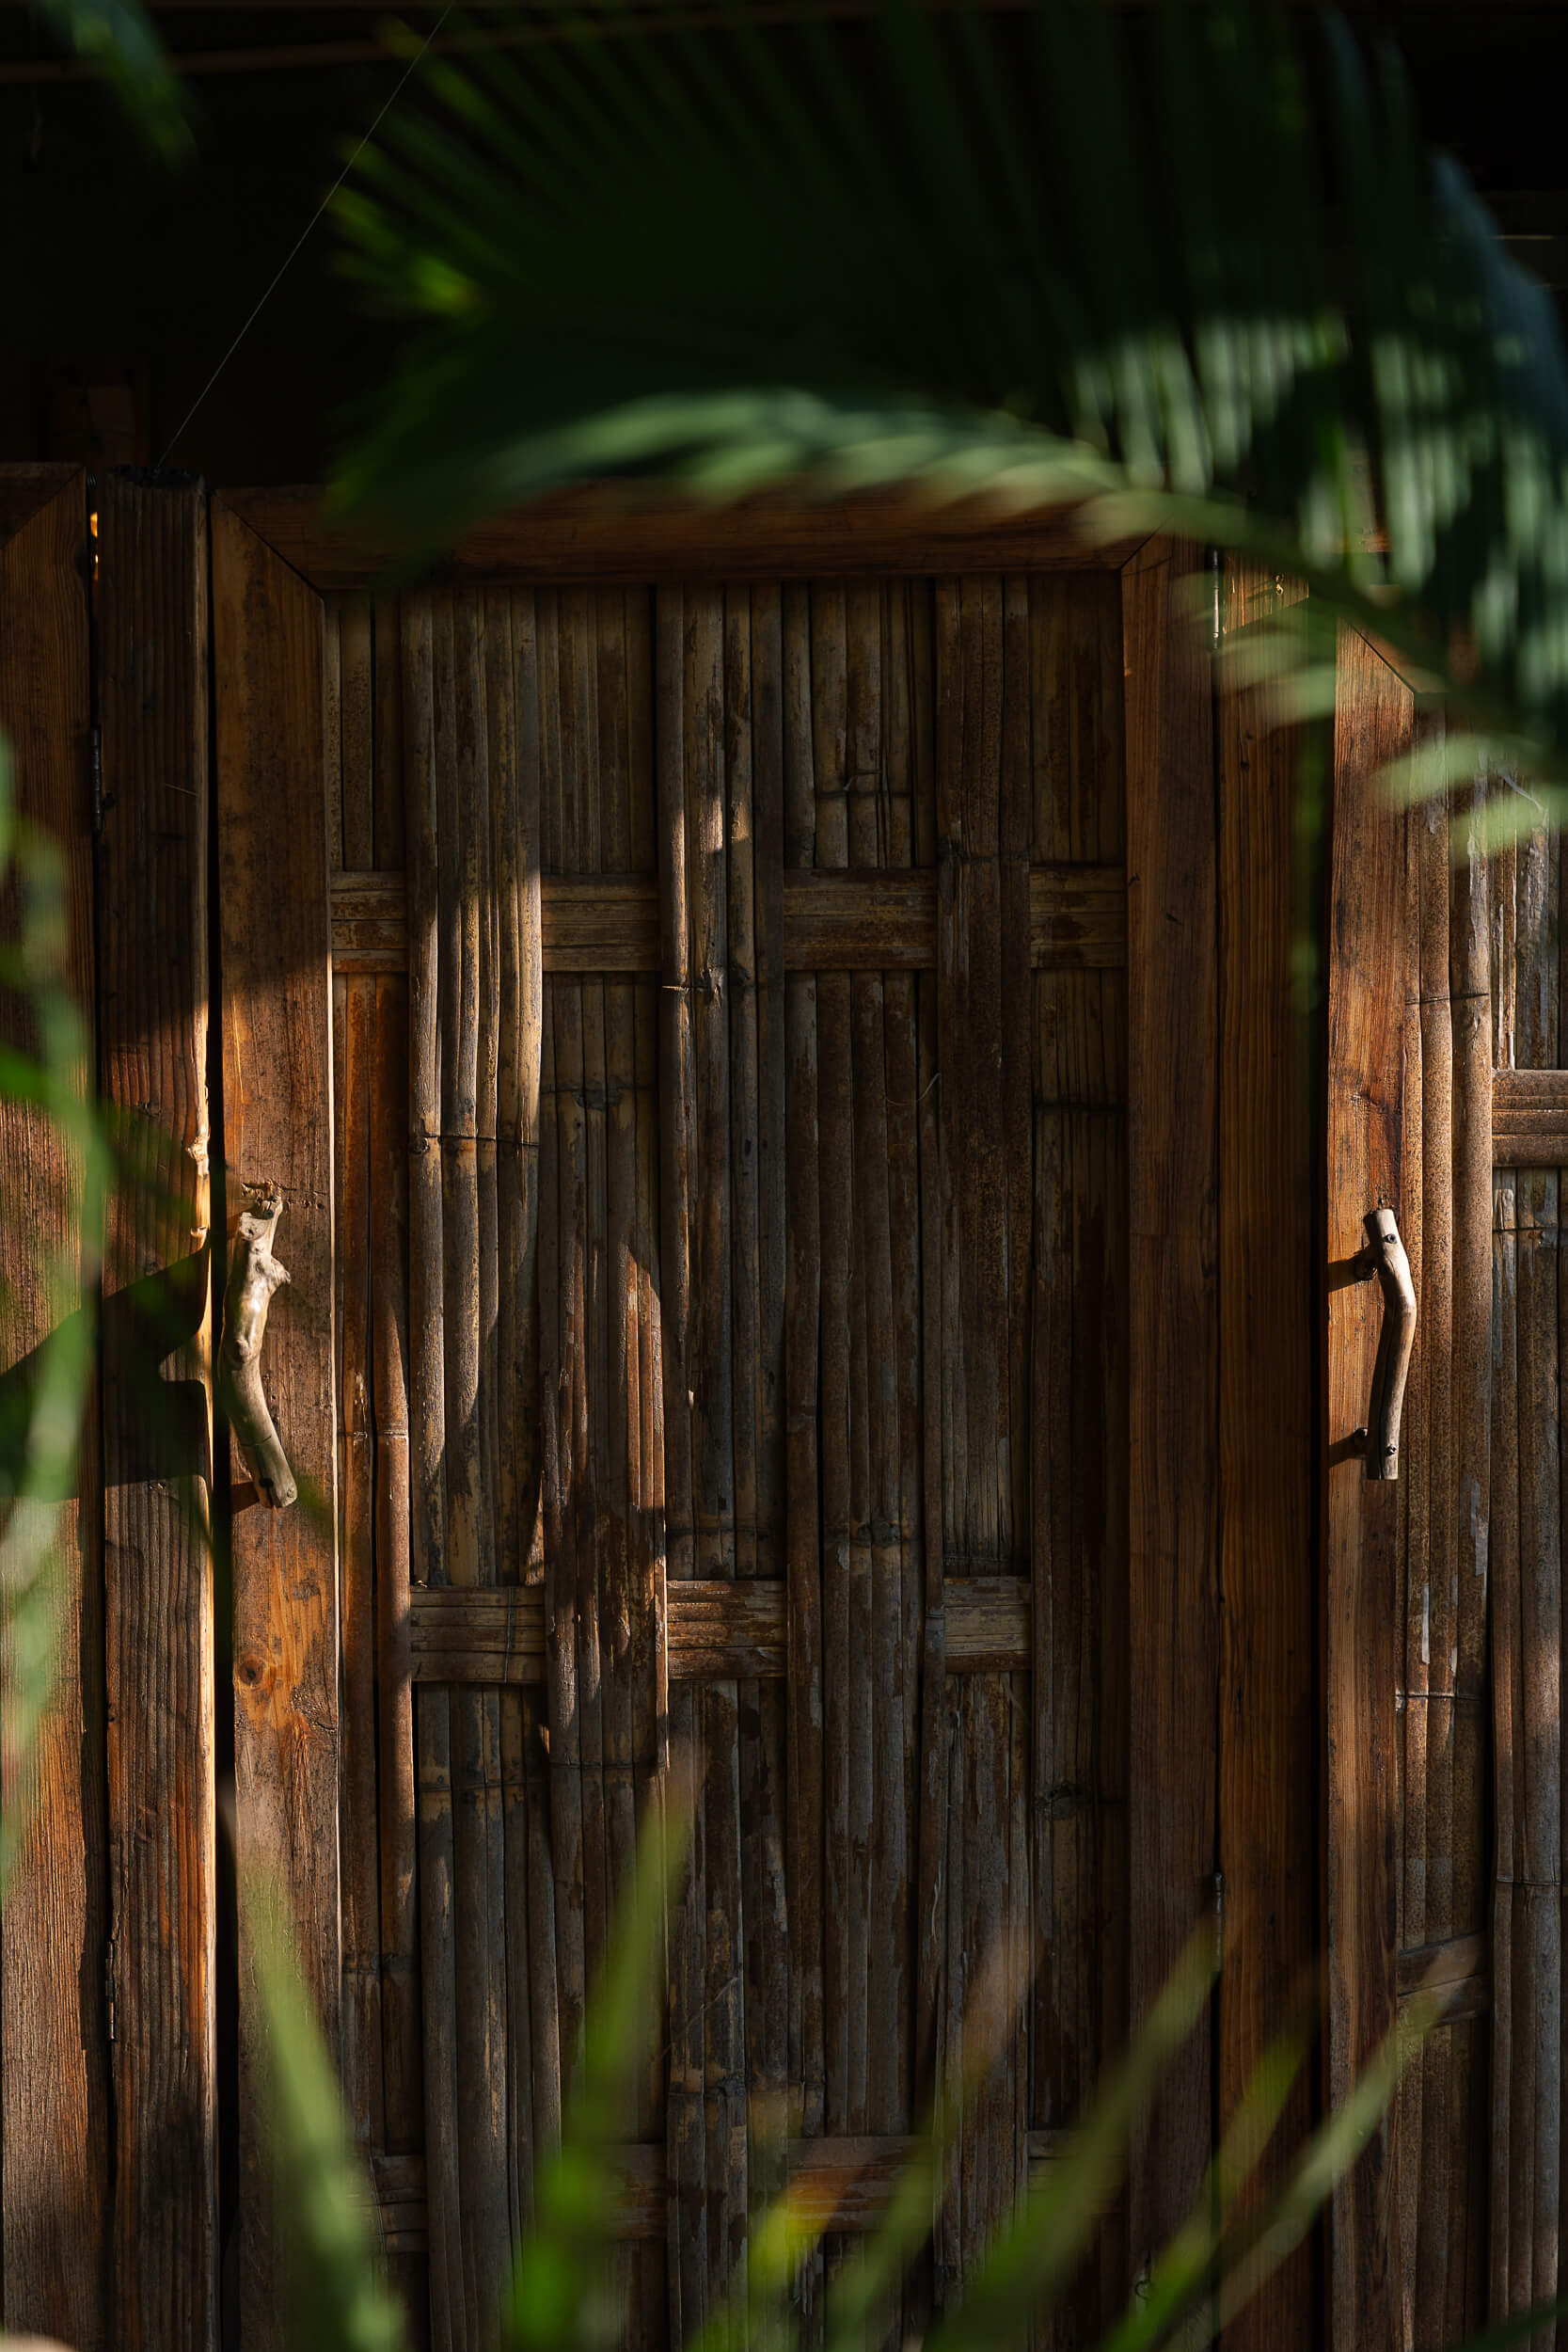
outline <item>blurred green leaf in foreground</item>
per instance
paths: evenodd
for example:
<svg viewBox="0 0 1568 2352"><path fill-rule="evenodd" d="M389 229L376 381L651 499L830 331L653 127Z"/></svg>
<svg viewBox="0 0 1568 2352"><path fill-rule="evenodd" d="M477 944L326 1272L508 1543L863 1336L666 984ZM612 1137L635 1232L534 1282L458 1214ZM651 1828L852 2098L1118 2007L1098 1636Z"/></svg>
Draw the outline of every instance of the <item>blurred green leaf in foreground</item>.
<svg viewBox="0 0 1568 2352"><path fill-rule="evenodd" d="M722 501L767 489L816 497L895 485L938 503L981 496L994 514L1071 503L1087 532L1167 529L1253 552L1447 677L1455 716L1526 738L1538 773L1568 776L1568 367L1550 298L1508 259L1457 167L1424 148L1392 50L1369 57L1334 17L1301 24L1274 0L1122 9L1085 0L1006 9L869 0L864 14L724 8L643 18L622 0L543 8L461 37L469 56L430 56L337 198L341 263L372 305L409 324L403 360L368 406L337 481L338 509L417 556L483 517L571 482L660 483Z"/></svg>

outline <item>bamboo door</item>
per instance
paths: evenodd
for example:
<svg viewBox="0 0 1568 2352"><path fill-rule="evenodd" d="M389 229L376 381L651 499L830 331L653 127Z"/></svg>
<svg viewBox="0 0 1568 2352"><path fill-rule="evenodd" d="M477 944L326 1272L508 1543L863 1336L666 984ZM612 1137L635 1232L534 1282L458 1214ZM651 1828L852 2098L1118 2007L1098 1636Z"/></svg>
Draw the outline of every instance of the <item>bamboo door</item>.
<svg viewBox="0 0 1568 2352"><path fill-rule="evenodd" d="M1156 1355L1204 1341L1205 1129L1177 1117L1177 1074L1203 1086L1204 929L1194 926L1183 810L1211 808L1206 685L1178 647L1167 554L1116 570L817 577L660 585L468 583L390 600L309 583L219 501L213 523L228 1183L282 1185L278 1251L293 1272L266 1343L278 1429L325 1513L235 1513L240 1843L284 1867L402 2284L436 2346L484 2344L541 2151L553 2140L616 1890L672 1742L695 1759L699 1795L688 1883L667 1924L668 1984L617 2162L632 2342L680 2343L743 2277L750 2222L788 2172L807 2186L828 2232L797 2293L813 2309L883 2207L940 2068L977 2062L982 2081L901 2326L946 2296L1065 2130L1204 1909L1214 1868L1212 1717L1185 1695L1211 1665L1201 1607L1174 1656L1155 1633L1213 1568L1179 1450L1213 1440L1201 1381L1172 1409L1152 1395ZM1121 2307L1134 2231L1151 2244L1197 2190L1211 2145L1201 2039L1060 2324L1069 2343ZM246 2217L246 2344L268 2342L272 2259L261 2207ZM1144 850L1130 900L1128 775L1136 771ZM1128 1152L1129 1055L1145 1075L1138 1146ZM1139 1013L1129 1023L1129 905Z"/></svg>

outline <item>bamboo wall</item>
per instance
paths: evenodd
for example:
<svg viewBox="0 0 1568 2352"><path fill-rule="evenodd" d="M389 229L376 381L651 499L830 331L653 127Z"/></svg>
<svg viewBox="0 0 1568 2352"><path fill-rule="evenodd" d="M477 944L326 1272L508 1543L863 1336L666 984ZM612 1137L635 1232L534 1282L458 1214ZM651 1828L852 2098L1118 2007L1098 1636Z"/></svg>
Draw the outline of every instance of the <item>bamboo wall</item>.
<svg viewBox="0 0 1568 2352"><path fill-rule="evenodd" d="M697 1759L702 1792L688 1896L670 1928L670 1992L624 2155L634 2342L690 2330L743 2266L747 2218L790 2166L856 2186L825 2249L828 2273L853 2254L943 2058L994 2058L918 2299L943 2293L1079 2106L1123 2025L1126 1986L1125 989L1118 922L1123 847L1119 596L1115 575L1052 580L436 596L328 599L340 1322L344 2056L359 2138L373 2154L392 2255L440 2344L477 2342L547 2137L665 1720ZM440 1626L420 1596L494 1586L536 1596L529 1657L476 1657L473 1613ZM874 904L789 895L791 877L887 876ZM749 1640L725 1589L752 1585L772 1643ZM1091 2277L1067 2327L1098 2315Z"/></svg>

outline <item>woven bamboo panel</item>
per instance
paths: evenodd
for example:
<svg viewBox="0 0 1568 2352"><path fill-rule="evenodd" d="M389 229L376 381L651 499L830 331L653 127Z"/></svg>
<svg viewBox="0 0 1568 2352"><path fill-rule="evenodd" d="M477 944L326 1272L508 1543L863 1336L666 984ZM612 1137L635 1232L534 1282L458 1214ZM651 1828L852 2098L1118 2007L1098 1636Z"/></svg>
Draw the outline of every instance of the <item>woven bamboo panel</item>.
<svg viewBox="0 0 1568 2352"><path fill-rule="evenodd" d="M688 2335L742 2265L750 2218L784 2179L784 2144L752 2135L770 2093L811 2175L843 2173L830 2235L799 2289L808 2307L855 2249L942 2064L994 2057L902 2325L946 2293L1084 2099L1125 2024L1125 1030L1120 601L1114 575L639 591L461 588L388 603L328 597L341 1414L345 2064L359 2138L375 2158L390 2257L437 2345L472 2339L529 2210L535 2153L555 2137L588 1985L667 1741L695 1756L701 1796L688 1889L668 1925L670 1972L626 2135L631 2341ZM1095 2324L1117 2292L1119 2210L1063 2325Z"/></svg>

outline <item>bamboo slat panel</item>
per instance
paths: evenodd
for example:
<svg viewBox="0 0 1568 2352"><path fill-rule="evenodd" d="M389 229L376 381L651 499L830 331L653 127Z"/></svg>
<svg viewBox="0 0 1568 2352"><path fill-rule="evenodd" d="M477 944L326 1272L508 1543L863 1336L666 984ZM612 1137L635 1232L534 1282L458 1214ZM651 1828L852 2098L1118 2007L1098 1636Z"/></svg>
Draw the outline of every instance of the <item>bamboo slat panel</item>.
<svg viewBox="0 0 1568 2352"><path fill-rule="evenodd" d="M1116 1921L1125 1917L1125 1155L1126 1023L1119 595L1114 579L659 590L438 591L332 614L333 830L343 1423L345 1999L356 2124L382 2174L389 2249L438 2346L477 2343L505 2240L529 2212L533 2151L556 2132L588 1980L666 1741L694 1756L700 1795L689 1887L669 1926L671 1990L638 2097L631 2342L689 2332L742 2270L750 2222L784 2176L769 2098L794 2138L891 2151L916 2126L938 2058L994 2046L1002 2061L959 2144L936 2268L911 2285L904 2319L918 2326L1012 2201L1040 2135L1072 2122L1126 2024ZM808 2325L882 2194L854 2191L798 2287ZM1121 2213L1080 2307L1096 2317L1124 2293ZM1022 1997L1032 1939L1047 1963L1033 2009ZM422 2079L410 2080L408 2028L422 2014Z"/></svg>

